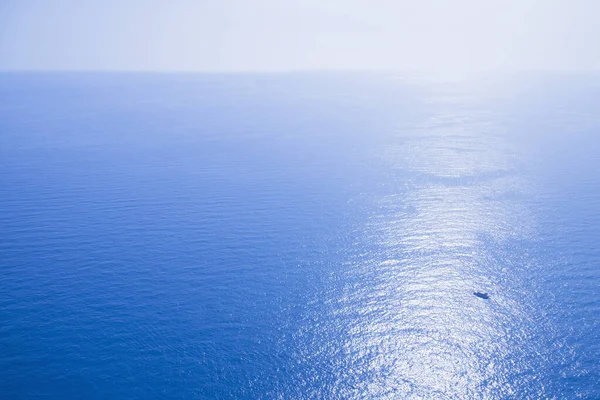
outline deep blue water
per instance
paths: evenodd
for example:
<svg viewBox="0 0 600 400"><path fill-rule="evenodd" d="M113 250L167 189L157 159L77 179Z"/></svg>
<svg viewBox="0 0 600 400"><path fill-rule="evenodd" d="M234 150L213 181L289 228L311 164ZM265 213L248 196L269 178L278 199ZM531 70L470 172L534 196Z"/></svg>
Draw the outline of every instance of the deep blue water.
<svg viewBox="0 0 600 400"><path fill-rule="evenodd" d="M394 398L485 399L600 398L600 76L522 76L460 84L361 74L201 75L143 74L1 74L0 78L0 397L10 399L139 399L160 398L341 399ZM473 296L475 291L488 292L489 300Z"/></svg>

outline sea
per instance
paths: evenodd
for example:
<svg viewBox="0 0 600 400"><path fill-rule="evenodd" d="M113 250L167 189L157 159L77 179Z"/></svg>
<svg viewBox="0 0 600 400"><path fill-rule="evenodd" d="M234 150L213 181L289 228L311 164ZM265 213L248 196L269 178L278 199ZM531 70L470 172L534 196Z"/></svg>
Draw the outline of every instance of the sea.
<svg viewBox="0 0 600 400"><path fill-rule="evenodd" d="M392 73L325 72L200 74L196 73L6 72L0 74L0 399L600 399L600 74L528 73L447 81Z"/></svg>

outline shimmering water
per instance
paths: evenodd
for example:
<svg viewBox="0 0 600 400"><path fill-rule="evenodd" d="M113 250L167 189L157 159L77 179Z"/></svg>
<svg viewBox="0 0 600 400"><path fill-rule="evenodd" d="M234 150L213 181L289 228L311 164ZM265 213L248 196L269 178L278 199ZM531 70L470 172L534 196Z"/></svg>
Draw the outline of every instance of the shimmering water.
<svg viewBox="0 0 600 400"><path fill-rule="evenodd" d="M318 74L243 75L59 74L4 74L0 76L0 388L3 398L235 398L294 399L437 398L441 399L600 398L600 156L600 78L596 76L515 77L459 84L437 83L389 76ZM473 292L488 292L489 299L478 298Z"/></svg>

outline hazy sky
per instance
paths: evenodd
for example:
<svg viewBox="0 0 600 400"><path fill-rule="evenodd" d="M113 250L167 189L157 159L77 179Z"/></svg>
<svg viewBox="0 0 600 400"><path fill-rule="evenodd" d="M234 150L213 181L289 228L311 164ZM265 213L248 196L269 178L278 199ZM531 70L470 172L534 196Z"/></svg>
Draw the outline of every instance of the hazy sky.
<svg viewBox="0 0 600 400"><path fill-rule="evenodd" d="M269 70L336 69L374 69L412 71L455 71L521 69L598 69L600 65L600 0L271 0L0 0L0 69L135 70Z"/></svg>

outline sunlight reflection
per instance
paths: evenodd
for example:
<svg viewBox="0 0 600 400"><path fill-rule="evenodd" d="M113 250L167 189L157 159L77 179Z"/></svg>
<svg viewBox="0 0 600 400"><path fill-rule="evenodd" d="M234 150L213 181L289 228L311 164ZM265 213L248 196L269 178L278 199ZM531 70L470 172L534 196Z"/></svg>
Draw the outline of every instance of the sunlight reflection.
<svg viewBox="0 0 600 400"><path fill-rule="evenodd" d="M527 310L506 286L510 284L501 261L491 255L508 240L522 238L531 234L533 228L528 212L518 201L497 201L504 196L519 191L523 183L510 171L515 154L494 127L489 116L474 119L442 114L421 127L399 134L403 139L398 147L385 149L385 158L401 171L410 173L409 191L403 195L391 195L383 200L367 231L369 238L379 244L381 253L362 256L349 266L349 274L370 275L372 285L362 290L348 290L343 299L351 324L346 347L368 378L344 395L348 397L395 398L399 396L423 398L496 398L510 396L518 382L511 378L519 371L527 368L527 358L517 355L519 340L529 335L525 327L514 333L509 328L514 320L528 320ZM492 295L488 301L472 296L479 289Z"/></svg>

